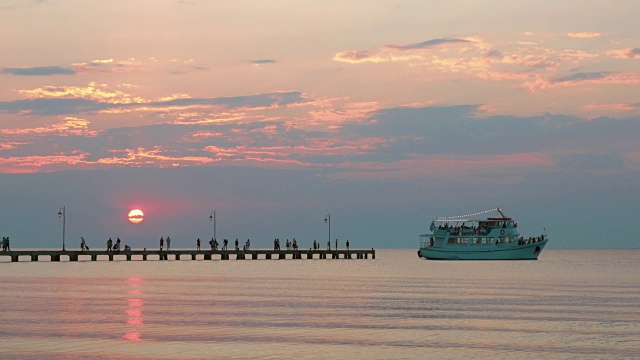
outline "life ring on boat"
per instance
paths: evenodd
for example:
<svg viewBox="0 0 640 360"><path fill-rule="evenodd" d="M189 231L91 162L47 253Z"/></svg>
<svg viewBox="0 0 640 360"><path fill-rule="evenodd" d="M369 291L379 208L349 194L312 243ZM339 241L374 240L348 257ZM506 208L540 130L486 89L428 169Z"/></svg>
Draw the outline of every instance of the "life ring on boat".
<svg viewBox="0 0 640 360"><path fill-rule="evenodd" d="M500 230L500 234L503 235L505 234L505 230Z"/></svg>

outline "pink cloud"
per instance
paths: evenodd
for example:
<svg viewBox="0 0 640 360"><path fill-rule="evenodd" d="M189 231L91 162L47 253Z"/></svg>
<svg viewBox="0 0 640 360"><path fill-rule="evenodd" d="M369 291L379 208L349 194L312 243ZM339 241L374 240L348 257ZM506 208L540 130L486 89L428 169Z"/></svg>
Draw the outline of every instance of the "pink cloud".
<svg viewBox="0 0 640 360"><path fill-rule="evenodd" d="M638 104L618 103L607 103L601 104L591 103L582 107L587 110L598 110L621 111L626 111L635 110L639 108Z"/></svg>
<svg viewBox="0 0 640 360"><path fill-rule="evenodd" d="M534 92L538 90L556 87L573 86L584 84L594 84L598 85L603 84L636 84L640 83L640 75L629 72L594 72L590 73L575 73L567 76L552 78L554 79L546 79L540 76L536 76L535 79L525 82L522 87L530 91Z"/></svg>
<svg viewBox="0 0 640 360"><path fill-rule="evenodd" d="M1 129L0 134L7 136L39 135L49 135L54 133L63 136L78 136L93 137L97 136L99 132L94 130L89 130L89 120L72 117L65 117L64 121L53 124L49 126L30 128Z"/></svg>
<svg viewBox="0 0 640 360"><path fill-rule="evenodd" d="M602 35L601 33L597 32L570 32L566 34L568 37L586 39L584 38L589 38L598 37Z"/></svg>
<svg viewBox="0 0 640 360"><path fill-rule="evenodd" d="M46 86L38 88L26 90L17 90L16 92L30 99L54 98L59 99L76 99L80 98L113 104L121 104L140 103L145 101L141 98L118 90L110 90L108 85L104 84L98 84L94 82L90 82L87 86Z"/></svg>
<svg viewBox="0 0 640 360"><path fill-rule="evenodd" d="M615 58L622 59L640 59L640 48L626 48L628 49L613 50L607 51L606 54Z"/></svg>

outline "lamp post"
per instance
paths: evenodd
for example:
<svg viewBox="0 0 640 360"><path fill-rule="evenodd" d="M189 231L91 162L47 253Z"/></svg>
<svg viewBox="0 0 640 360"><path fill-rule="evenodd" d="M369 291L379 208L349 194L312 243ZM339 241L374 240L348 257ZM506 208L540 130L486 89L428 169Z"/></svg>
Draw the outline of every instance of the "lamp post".
<svg viewBox="0 0 640 360"><path fill-rule="evenodd" d="M209 220L213 222L214 236L214 242L216 239L216 212L214 211L212 211L209 217Z"/></svg>
<svg viewBox="0 0 640 360"><path fill-rule="evenodd" d="M331 217L329 213L328 215L326 215L324 220L326 224L327 222L328 224L328 244L330 244L331 240Z"/></svg>
<svg viewBox="0 0 640 360"><path fill-rule="evenodd" d="M58 217L61 218L62 218L63 223L62 230L62 250L65 251L66 251L65 246L65 237L66 225L66 221L65 206L61 207L58 213Z"/></svg>

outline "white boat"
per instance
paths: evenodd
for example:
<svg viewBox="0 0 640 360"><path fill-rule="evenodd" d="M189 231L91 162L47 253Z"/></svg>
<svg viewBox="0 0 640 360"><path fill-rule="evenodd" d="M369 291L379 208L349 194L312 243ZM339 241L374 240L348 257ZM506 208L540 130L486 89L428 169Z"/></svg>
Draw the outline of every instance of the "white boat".
<svg viewBox="0 0 640 360"><path fill-rule="evenodd" d="M436 260L536 260L549 240L545 233L536 237L523 238L518 231L516 222L511 218L505 216L499 208L467 215L448 217L439 217L432 221L430 228L431 232L420 236L420 247L418 251L418 256L425 259ZM496 217L490 217L486 215L495 212L500 215Z"/></svg>

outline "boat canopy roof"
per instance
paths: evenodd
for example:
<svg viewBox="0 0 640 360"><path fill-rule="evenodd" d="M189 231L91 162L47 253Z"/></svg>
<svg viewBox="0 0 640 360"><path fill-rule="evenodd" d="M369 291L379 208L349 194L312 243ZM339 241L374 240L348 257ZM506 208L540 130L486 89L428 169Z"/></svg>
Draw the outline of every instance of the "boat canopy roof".
<svg viewBox="0 0 640 360"><path fill-rule="evenodd" d="M480 218L472 219L460 219L440 218L436 218L434 221L437 223L441 223L462 222L478 222L499 221L511 221L514 219L510 218L486 218L478 219Z"/></svg>
<svg viewBox="0 0 640 360"><path fill-rule="evenodd" d="M439 223L454 222L462 223L463 222L476 222L499 221L512 221L513 219L505 216L502 212L500 208L496 207L496 208L475 213L471 214L456 216L447 216L437 217L434 221ZM495 214L496 212L503 217L497 217L477 218L478 215L488 214L493 212Z"/></svg>

